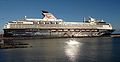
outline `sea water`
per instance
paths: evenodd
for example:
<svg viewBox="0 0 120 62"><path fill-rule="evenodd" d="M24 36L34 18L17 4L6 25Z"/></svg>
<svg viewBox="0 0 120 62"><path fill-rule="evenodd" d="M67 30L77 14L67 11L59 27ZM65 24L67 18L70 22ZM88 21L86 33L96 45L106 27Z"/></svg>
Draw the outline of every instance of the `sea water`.
<svg viewBox="0 0 120 62"><path fill-rule="evenodd" d="M18 42L24 42L28 43L33 46L32 47L26 48L14 48L4 49L0 49L0 62L120 62L120 38L103 37L96 37L92 38L60 38L54 39L56 38L52 39L38 39L22 40L8 40L6 41ZM5 41L7 40L3 40Z"/></svg>

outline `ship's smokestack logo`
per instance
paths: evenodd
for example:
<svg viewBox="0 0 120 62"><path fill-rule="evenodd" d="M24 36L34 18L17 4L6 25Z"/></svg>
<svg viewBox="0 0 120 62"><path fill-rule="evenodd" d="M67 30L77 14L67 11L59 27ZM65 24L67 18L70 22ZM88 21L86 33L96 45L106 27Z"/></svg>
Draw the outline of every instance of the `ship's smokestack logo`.
<svg viewBox="0 0 120 62"><path fill-rule="evenodd" d="M44 19L56 19L55 16L47 11L42 11L43 13L42 12L43 18Z"/></svg>

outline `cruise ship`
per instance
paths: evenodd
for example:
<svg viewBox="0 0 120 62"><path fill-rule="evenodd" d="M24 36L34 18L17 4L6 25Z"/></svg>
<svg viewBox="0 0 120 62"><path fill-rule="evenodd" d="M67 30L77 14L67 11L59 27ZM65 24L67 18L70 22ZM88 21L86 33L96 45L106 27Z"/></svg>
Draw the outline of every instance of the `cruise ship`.
<svg viewBox="0 0 120 62"><path fill-rule="evenodd" d="M7 37L87 37L98 36L96 37L101 36L108 36L115 30L111 27L113 26L109 23L107 23L102 20L98 20L94 18L90 17L84 18L83 22L66 22L61 19L56 18L53 14L47 11L42 11L43 18L39 19L35 18L27 18L25 15L25 18L19 20L11 21L5 24L4 27L4 36Z"/></svg>

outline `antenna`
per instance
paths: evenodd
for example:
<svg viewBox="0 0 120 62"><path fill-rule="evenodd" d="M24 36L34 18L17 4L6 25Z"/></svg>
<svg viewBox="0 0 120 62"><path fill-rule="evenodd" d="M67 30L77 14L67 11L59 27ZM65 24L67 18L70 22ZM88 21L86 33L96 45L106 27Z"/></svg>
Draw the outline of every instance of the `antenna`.
<svg viewBox="0 0 120 62"><path fill-rule="evenodd" d="M83 19L83 22L87 21L86 20L85 16Z"/></svg>
<svg viewBox="0 0 120 62"><path fill-rule="evenodd" d="M28 16L24 16L26 20L27 17Z"/></svg>

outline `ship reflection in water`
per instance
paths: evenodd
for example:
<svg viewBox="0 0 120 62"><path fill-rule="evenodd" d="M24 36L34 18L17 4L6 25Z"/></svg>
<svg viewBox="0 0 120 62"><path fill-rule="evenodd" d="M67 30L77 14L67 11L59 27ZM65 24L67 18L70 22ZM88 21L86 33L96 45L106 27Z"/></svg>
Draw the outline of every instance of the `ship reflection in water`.
<svg viewBox="0 0 120 62"><path fill-rule="evenodd" d="M70 61L76 62L76 59L80 56L77 54L80 54L80 46L83 44L74 39L71 39L66 42L64 43L66 43L65 48L65 54L69 57Z"/></svg>

